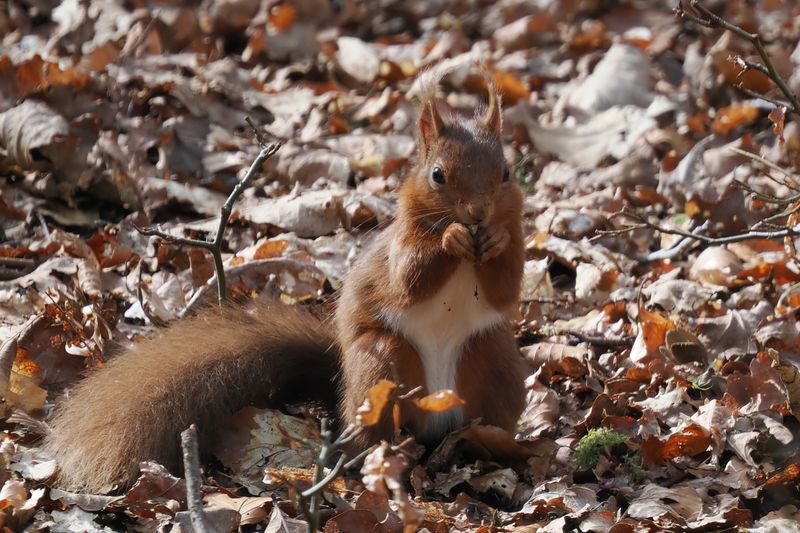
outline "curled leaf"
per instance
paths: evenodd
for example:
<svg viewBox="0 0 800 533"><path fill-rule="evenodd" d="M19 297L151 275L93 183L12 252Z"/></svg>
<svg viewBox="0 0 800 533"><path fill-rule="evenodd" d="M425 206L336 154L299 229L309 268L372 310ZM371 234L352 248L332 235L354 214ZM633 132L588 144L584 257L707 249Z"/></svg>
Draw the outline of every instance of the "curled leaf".
<svg viewBox="0 0 800 533"><path fill-rule="evenodd" d="M414 400L414 403L421 409L428 412L439 413L464 405L466 402L461 398L451 389L437 391L422 398Z"/></svg>
<svg viewBox="0 0 800 533"><path fill-rule="evenodd" d="M382 379L368 391L367 397L364 402L357 410L358 414L357 418L360 425L365 426L370 426L375 424L380 420L384 410L397 386L397 385L388 380Z"/></svg>

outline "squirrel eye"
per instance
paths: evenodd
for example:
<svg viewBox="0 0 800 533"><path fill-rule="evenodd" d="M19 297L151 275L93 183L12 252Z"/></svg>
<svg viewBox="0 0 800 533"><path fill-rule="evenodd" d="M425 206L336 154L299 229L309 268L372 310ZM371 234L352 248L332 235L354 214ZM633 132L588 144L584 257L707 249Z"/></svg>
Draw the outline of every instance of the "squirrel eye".
<svg viewBox="0 0 800 533"><path fill-rule="evenodd" d="M503 175L502 181L505 182L509 181L510 177L510 171L508 167L505 167Z"/></svg>
<svg viewBox="0 0 800 533"><path fill-rule="evenodd" d="M443 170L437 166L433 168L431 177L434 182L441 185L445 184L445 176Z"/></svg>

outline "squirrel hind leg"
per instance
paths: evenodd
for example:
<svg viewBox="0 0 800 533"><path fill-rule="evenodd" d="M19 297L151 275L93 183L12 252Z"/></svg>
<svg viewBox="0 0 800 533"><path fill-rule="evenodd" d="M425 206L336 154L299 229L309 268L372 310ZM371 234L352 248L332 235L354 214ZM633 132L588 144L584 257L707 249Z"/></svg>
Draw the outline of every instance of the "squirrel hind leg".
<svg viewBox="0 0 800 533"><path fill-rule="evenodd" d="M465 401L466 418L470 420L480 418L483 424L497 426L513 432L526 403L526 392L524 384L526 373L525 364L509 324L504 324L478 334L469 340L459 363L457 385L459 393Z"/></svg>
<svg viewBox="0 0 800 533"><path fill-rule="evenodd" d="M425 373L420 359L417 353L405 339L387 330L375 329L366 331L356 338L342 354L342 385L341 410L343 426L355 424L358 409L364 402L370 389L381 379L396 381L410 389L421 386L425 389ZM391 409L386 409L381 420L376 425L367 427L355 443L355 448L364 449L383 440L391 441L394 434L394 424ZM401 403L400 408L401 418L400 425L409 429L415 436L423 433L426 425L426 415L412 404L409 399Z"/></svg>

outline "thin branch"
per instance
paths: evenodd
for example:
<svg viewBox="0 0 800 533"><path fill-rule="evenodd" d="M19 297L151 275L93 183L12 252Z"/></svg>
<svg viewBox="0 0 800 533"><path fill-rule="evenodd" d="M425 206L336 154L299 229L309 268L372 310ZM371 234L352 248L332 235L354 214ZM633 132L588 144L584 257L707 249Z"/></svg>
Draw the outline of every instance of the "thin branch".
<svg viewBox="0 0 800 533"><path fill-rule="evenodd" d="M728 150L748 158L765 166L772 170L778 172L793 181L797 182L797 178L791 173L761 156L736 147L728 147ZM794 186L781 182L777 182L780 184L794 190L798 189Z"/></svg>
<svg viewBox="0 0 800 533"><path fill-rule="evenodd" d="M321 421L321 430L322 442L314 470L314 476L312 486L304 491L298 493L298 499L308 522L308 532L314 533L320 529L320 508L319 493L334 479L339 475L347 460L347 453L341 449L363 431L363 427L348 426L337 439L333 440L333 433L328 427L328 419L324 417ZM327 475L323 476L325 466L337 452L341 452L337 462Z"/></svg>
<svg viewBox="0 0 800 533"><path fill-rule="evenodd" d="M344 469L347 470L354 468L360 464L364 459L368 455L374 451L379 445L374 445L363 450L351 459L344 465Z"/></svg>
<svg viewBox="0 0 800 533"><path fill-rule="evenodd" d="M766 76L770 77L770 73L769 69L759 63L756 63L745 59L740 56L731 56L728 60L737 64L743 71L738 75L741 76L747 71L750 70L754 70L760 72Z"/></svg>
<svg viewBox="0 0 800 533"><path fill-rule="evenodd" d="M321 491L340 474L346 464L347 456L345 453L341 453L337 462L327 475L316 482L313 486L302 492L302 498L310 498Z"/></svg>
<svg viewBox="0 0 800 533"><path fill-rule="evenodd" d="M617 235L636 230L649 228L662 233L676 235L697 241L706 245L721 245L755 239L777 239L792 236L800 236L800 233L792 228L785 228L780 230L768 231L749 230L745 232L721 237L712 237L705 235L672 228L666 228L648 221L643 216L626 210L624 210L616 214L628 216L642 223L638 224L632 224L616 230L599 230L595 233L599 235Z"/></svg>
<svg viewBox="0 0 800 533"><path fill-rule="evenodd" d="M677 11L678 15L699 25L710 28L720 28L730 31L741 38L750 42L756 50L764 65L744 61L745 68L751 68L762 72L774 82L789 102L789 108L796 114L800 115L800 99L788 86L775 67L764 46L758 33L751 33L715 14L700 4L700 0L689 0L689 9L685 8L684 0L680 0Z"/></svg>
<svg viewBox="0 0 800 533"><path fill-rule="evenodd" d="M199 459L198 440L196 426L193 424L186 430L181 433L181 443L183 451L184 473L186 481L187 499L187 504L193 529L198 533L211 533L204 516L203 509L201 487L201 477Z"/></svg>
<svg viewBox="0 0 800 533"><path fill-rule="evenodd" d="M597 335L591 335L575 330L565 330L564 332L580 341L599 347L612 348L625 347L629 347L633 345L634 339L630 337L607 338Z"/></svg>
<svg viewBox="0 0 800 533"><path fill-rule="evenodd" d="M144 235L159 237L166 242L197 247L208 250L212 255L214 261L215 275L217 283L218 300L221 305L227 297L227 290L221 249L225 230L235 202L262 168L264 162L277 152L281 145L280 143L267 143L261 133L247 117L247 121L251 126L261 146L260 152L249 168L245 176L234 188L220 209L220 219L217 231L213 240L209 241L205 240L184 238L169 234L157 226L153 228L141 228L134 225L137 230Z"/></svg>
<svg viewBox="0 0 800 533"><path fill-rule="evenodd" d="M768 227L773 228L777 230L785 227L785 224L777 225L772 223L773 221L793 215L800 212L800 205L796 205L789 210L785 210L781 212L766 218L758 222L750 228L753 229L764 227Z"/></svg>
<svg viewBox="0 0 800 533"><path fill-rule="evenodd" d="M214 242L182 237L170 234L159 225L152 227L141 227L133 223L133 227L141 234L147 236L155 236L170 244L175 244L192 246L212 250Z"/></svg>
<svg viewBox="0 0 800 533"><path fill-rule="evenodd" d="M745 94L753 98L763 100L777 107L784 107L789 108L790 104L787 102L774 97L759 93L751 89L738 85L736 89Z"/></svg>
<svg viewBox="0 0 800 533"><path fill-rule="evenodd" d="M781 198L760 192L754 189L745 183L738 180L733 180L733 185L745 191L756 199L760 200L766 203L773 204L779 206L784 206L787 204L792 202L797 199L793 196L788 198Z"/></svg>
<svg viewBox="0 0 800 533"><path fill-rule="evenodd" d="M655 251L647 255L645 259L648 262L662 260L673 259L681 255L697 242L695 240L684 237L669 248ZM692 230L692 234L696 235L701 234L707 230L709 225L709 221L705 221L704 223Z"/></svg>

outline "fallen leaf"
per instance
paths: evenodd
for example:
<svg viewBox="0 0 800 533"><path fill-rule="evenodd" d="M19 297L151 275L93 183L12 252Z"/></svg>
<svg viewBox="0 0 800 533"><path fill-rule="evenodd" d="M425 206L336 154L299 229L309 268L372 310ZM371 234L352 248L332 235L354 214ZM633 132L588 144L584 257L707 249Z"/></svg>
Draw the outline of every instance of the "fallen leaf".
<svg viewBox="0 0 800 533"><path fill-rule="evenodd" d="M364 402L358 409L357 419L360 425L365 426L370 426L379 422L382 416L384 411L397 387L393 382L384 379L380 379L377 384L371 387Z"/></svg>
<svg viewBox="0 0 800 533"><path fill-rule="evenodd" d="M435 413L444 412L467 403L462 399L452 390L441 390L434 393L418 399L414 399L415 405L424 411Z"/></svg>

